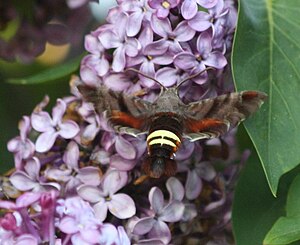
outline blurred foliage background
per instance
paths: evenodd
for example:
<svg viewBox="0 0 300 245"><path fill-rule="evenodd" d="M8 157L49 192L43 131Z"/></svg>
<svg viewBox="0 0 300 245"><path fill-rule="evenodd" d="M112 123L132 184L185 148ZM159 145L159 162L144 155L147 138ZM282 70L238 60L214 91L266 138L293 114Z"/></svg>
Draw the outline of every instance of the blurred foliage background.
<svg viewBox="0 0 300 245"><path fill-rule="evenodd" d="M72 45L68 43L61 45L50 45L48 42L44 52L32 61L23 63L19 58L13 61L7 61L0 58L0 112L1 116L0 123L0 170L2 174L13 166L13 155L7 149L7 142L12 138L19 134L18 123L23 115L30 115L36 104L40 102L46 94L50 96L50 103L47 108L51 108L55 103L57 98L69 95L69 81L72 74L79 74L80 59L84 53L84 36L96 28L104 19L109 8L115 5L115 0L106 0L98 3L94 1L86 4L91 16L91 17L83 30L79 34L77 45ZM0 29L0 39L8 40L7 35L12 35L16 30L15 21L14 19L7 22L5 28ZM17 8L22 7L21 1L12 1L13 6ZM4 2L0 4L0 14L7 10ZM0 41L0 50L5 48ZM37 1L31 0L33 6ZM0 22L4 19L0 17Z"/></svg>

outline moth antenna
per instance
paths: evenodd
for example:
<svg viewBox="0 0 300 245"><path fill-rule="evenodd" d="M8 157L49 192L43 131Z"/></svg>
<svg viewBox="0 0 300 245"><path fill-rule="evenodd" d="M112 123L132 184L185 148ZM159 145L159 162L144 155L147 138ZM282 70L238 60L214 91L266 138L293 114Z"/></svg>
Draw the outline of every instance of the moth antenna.
<svg viewBox="0 0 300 245"><path fill-rule="evenodd" d="M181 85L187 81L196 77L200 75L206 71L215 69L213 67L209 67L199 72L188 77L183 80L176 86L176 90L178 90L178 89Z"/></svg>
<svg viewBox="0 0 300 245"><path fill-rule="evenodd" d="M133 68L129 68L125 70L128 71L132 71L137 73L145 77L154 81L160 85L162 89L163 88L165 90L167 90L167 88L160 82L154 78L147 75L141 72L140 71Z"/></svg>

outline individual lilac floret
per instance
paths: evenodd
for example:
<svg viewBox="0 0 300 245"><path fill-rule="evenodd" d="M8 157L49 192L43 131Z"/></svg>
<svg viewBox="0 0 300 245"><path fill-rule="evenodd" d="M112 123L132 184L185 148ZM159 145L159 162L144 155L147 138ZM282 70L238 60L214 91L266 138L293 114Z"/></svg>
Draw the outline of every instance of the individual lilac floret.
<svg viewBox="0 0 300 245"><path fill-rule="evenodd" d="M47 183L40 175L41 165L39 159L35 157L31 158L33 159L28 160L24 166L24 171L19 170L13 173L10 178L11 183L19 190L22 191L28 191L39 192L51 189L55 189L57 190L61 189L59 184L55 182L51 182Z"/></svg>
<svg viewBox="0 0 300 245"><path fill-rule="evenodd" d="M133 228L132 233L138 235L143 235L147 234L148 239L160 240L164 244L168 244L171 239L171 233L169 228L166 222L177 222L183 217L184 207L183 203L175 199L171 200L166 206L165 204L164 197L162 191L157 187L153 187L149 193L149 200L151 207L152 214L150 217L146 217L142 218L136 222Z"/></svg>
<svg viewBox="0 0 300 245"><path fill-rule="evenodd" d="M203 32L198 37L196 45L196 49L194 53L190 52L182 52L175 56L174 60L174 64L181 69L186 70L190 70L191 74L196 74L206 69L206 67L213 67L217 69L223 69L227 63L227 61L223 54L219 51L214 51L212 45L212 39L211 34L207 32ZM206 82L207 78L207 71L200 77L202 78L195 81L200 84Z"/></svg>
<svg viewBox="0 0 300 245"><path fill-rule="evenodd" d="M149 0L149 6L154 9L156 9L156 13L157 17L162 19L167 17L169 14L170 9L175 7L179 4L180 0Z"/></svg>
<svg viewBox="0 0 300 245"><path fill-rule="evenodd" d="M94 208L96 217L101 221L103 221L106 219L108 210L115 216L120 219L126 219L132 217L136 211L135 204L131 197L126 194L122 193L115 193L127 184L127 175L125 172L121 172L114 170L108 172L101 182L100 189L96 187L88 185L84 185L78 188L78 194L84 199L94 204L93 207Z"/></svg>
<svg viewBox="0 0 300 245"><path fill-rule="evenodd" d="M224 0L216 0L216 4L213 8L209 8L207 12L203 11L199 11L191 18L188 17L188 23L191 28L197 31L201 32L206 30L211 27L213 29L213 33L215 32L214 29L215 29L214 25L217 20L223 16L228 14L228 9L224 7Z"/></svg>
<svg viewBox="0 0 300 245"><path fill-rule="evenodd" d="M34 150L35 152L35 147L31 140L27 138L29 133L31 130L31 126L30 119L28 116L24 116L22 120L19 123L20 136L18 136L14 138L9 141L7 146L9 151L14 153L14 155L15 165L16 169L20 169L21 167L22 160L25 160L33 156Z"/></svg>
<svg viewBox="0 0 300 245"><path fill-rule="evenodd" d="M61 205L57 207L59 213L62 211L64 212L60 214L63 216L60 220L58 224L58 228L63 232L67 234L71 237L72 244L96 244L100 239L101 234L99 229L100 221L96 219L93 208L89 204L89 203L84 201L79 197L74 197L64 200L66 201L61 201Z"/></svg>
<svg viewBox="0 0 300 245"><path fill-rule="evenodd" d="M137 39L133 38L126 38L122 36L116 32L108 29L101 33L100 33L98 37L102 45L107 49L115 48L115 50L113 54L113 60L112 67L113 71L118 72L123 71L126 65L126 57L133 57L137 55L140 48L141 48L140 44Z"/></svg>
<svg viewBox="0 0 300 245"><path fill-rule="evenodd" d="M59 136L65 139L70 139L77 135L79 131L79 127L74 121L70 120L63 120L63 116L66 110L66 103L62 100L58 98L56 106L52 109L52 119L47 112L43 111L33 112L31 117L32 127L37 131L42 133L37 139L36 144L35 142L37 152L45 152L49 150L54 144L57 137Z"/></svg>

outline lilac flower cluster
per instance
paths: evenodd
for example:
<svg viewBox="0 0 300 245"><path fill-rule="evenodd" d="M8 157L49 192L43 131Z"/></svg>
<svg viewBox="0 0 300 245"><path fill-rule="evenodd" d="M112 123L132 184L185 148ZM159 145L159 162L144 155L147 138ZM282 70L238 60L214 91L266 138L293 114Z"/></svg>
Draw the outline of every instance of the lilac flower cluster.
<svg viewBox="0 0 300 245"><path fill-rule="evenodd" d="M112 89L141 96L145 99L154 100L158 93L158 85L148 78L125 71L129 68L135 68L149 76L154 77L167 87L174 86L183 79L208 67L216 68L206 72L183 85L179 93L184 101L196 100L225 92L233 88L231 82L223 80L227 72L226 65L236 18L236 10L231 0L119 0L117 6L109 11L106 23L86 37L85 46L89 54L82 61L80 73L82 81L75 77L71 79L71 96L58 100L50 115L45 109L49 101L48 96L37 105L30 116L24 116L19 125L20 135L8 142L8 150L14 153L16 170L6 179L7 183L2 185L3 192L0 205L4 215L0 220L0 241L11 241L15 244L157 244L210 244L231 244L230 213L232 198L232 187L238 167L233 163L245 161L246 156L240 157L235 147L234 131L223 138L194 143L185 140L176 155L178 170L175 177L146 180L140 183L135 182L141 175L141 164L146 154L146 144L144 136L136 138L129 135L116 134L103 116L96 114L92 105L83 101L75 85L80 81L95 87L103 84Z"/></svg>
<svg viewBox="0 0 300 245"><path fill-rule="evenodd" d="M81 43L83 34L86 27L90 20L90 12L87 4L90 0L67 0L65 1L57 0L51 1L30 1L22 4L12 1L1 1L0 6L0 32L8 30L11 36L0 36L0 58L10 61L19 60L25 63L31 62L34 58L43 53L46 42L56 45L70 43L77 46Z"/></svg>

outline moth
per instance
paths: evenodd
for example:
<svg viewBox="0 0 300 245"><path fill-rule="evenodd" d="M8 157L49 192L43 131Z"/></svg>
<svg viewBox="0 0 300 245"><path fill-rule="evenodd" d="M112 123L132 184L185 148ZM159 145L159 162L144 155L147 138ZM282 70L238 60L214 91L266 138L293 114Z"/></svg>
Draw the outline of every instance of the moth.
<svg viewBox="0 0 300 245"><path fill-rule="evenodd" d="M85 100L92 103L97 113L105 115L115 131L136 136L147 133L147 141L148 155L142 165L142 169L148 177L155 178L160 178L162 175L171 176L175 174L177 165L174 158L175 154L179 148L184 138L194 141L219 137L225 134L256 111L267 98L266 93L255 91L246 91L229 93L213 98L206 99L186 104L182 102L178 94L178 90L181 85L188 80L200 74L196 74L180 82L176 87L166 88L157 80L139 72L138 70L131 69L156 82L161 85L161 92L157 99L152 103L135 96L128 95L122 92L113 91L102 85L98 88L90 87L86 85L78 85L77 87Z"/></svg>

